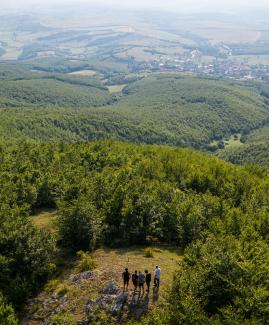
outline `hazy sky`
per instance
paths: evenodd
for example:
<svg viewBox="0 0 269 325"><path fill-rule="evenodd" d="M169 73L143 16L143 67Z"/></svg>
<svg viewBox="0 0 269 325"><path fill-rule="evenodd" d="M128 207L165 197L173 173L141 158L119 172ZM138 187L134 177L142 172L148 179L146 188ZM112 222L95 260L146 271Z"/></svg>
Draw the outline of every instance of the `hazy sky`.
<svg viewBox="0 0 269 325"><path fill-rule="evenodd" d="M192 10L199 11L197 10L220 11L231 11L249 8L261 9L265 7L269 8L269 0L0 0L0 9L13 7L17 9L25 10L26 7L33 8L43 7L49 5L58 5L79 4L94 4L119 5L120 7L143 8L148 8L173 10L175 9L185 11Z"/></svg>

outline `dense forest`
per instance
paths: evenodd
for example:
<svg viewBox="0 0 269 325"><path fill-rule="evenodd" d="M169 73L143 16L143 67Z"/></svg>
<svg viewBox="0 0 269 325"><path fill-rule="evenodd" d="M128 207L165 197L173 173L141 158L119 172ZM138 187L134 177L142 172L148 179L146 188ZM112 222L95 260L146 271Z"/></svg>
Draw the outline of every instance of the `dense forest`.
<svg viewBox="0 0 269 325"><path fill-rule="evenodd" d="M79 75L27 72L22 69L22 79L15 79L14 67L8 73L2 66L3 74L6 79L0 82L0 95L1 113L3 118L0 122L0 131L1 137L9 141L20 138L42 141L53 141L57 140L82 142L98 139L108 139L112 138L136 143L159 144L165 144L213 151L223 147L223 138L235 133L248 134L251 130L259 128L268 122L269 114L267 99L263 96L258 86L218 80L190 77L173 74L165 74L142 78L119 75L117 80L113 77L105 79L106 83L96 76L88 77ZM122 77L126 84L121 92L111 94L108 89L115 81L120 82Z"/></svg>
<svg viewBox="0 0 269 325"><path fill-rule="evenodd" d="M269 145L268 141L264 142L260 142L248 144L242 145L244 146L234 147L221 151L218 154L219 157L226 160L239 165L251 164L256 164L264 166L268 168L269 166Z"/></svg>
<svg viewBox="0 0 269 325"><path fill-rule="evenodd" d="M159 314L157 310L140 322L147 324L204 323L266 323L268 319L268 266L269 257L268 234L268 192L269 180L267 170L260 167L239 167L188 149L176 149L159 146L137 146L110 141L82 144L34 144L23 142L11 145L2 144L0 156L1 199L0 252L0 282L1 296L0 318L4 324L16 324L16 318L11 305L18 310L25 300L53 275L57 268L55 263L56 251L65 246L75 253L79 250L92 250L100 245L115 246L159 242L169 242L185 249L184 260L175 276L166 309ZM37 230L28 216L40 207L57 207L59 215L55 226L58 230L57 236L45 230Z"/></svg>

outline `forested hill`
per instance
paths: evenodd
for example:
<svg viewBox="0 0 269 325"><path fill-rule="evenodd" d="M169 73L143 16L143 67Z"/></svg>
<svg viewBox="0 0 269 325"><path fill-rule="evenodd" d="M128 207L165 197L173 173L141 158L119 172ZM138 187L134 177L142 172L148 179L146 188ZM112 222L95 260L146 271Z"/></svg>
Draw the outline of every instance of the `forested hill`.
<svg viewBox="0 0 269 325"><path fill-rule="evenodd" d="M233 163L238 164L248 164L252 163L264 166L269 168L269 128L267 124L264 127L258 128L243 136L239 145L235 145L227 148L224 150L217 152L217 154L220 158L225 159Z"/></svg>
<svg viewBox="0 0 269 325"><path fill-rule="evenodd" d="M262 168L252 167L239 168L231 164L188 149L178 149L159 146L137 146L110 141L82 144L28 144L24 142L11 146L2 145L0 153L1 164L0 169L1 186L0 191L1 208L0 241L0 289L6 298L0 297L0 318L9 316L10 324L16 324L10 303L17 308L49 278L57 277L58 268L55 241L55 230L57 235L58 249L74 252L92 250L99 245L120 246L155 242L168 243L185 248L185 257L174 278L167 302L160 313L155 309L136 324L168 324L185 323L212 324L229 323L235 319L237 324L248 322L265 324L268 319L268 280L269 256L268 235L269 231L268 208L268 172ZM28 217L36 208L57 208L57 218L54 231L36 229ZM95 324L110 324L117 321L113 316L103 315L101 320L97 319Z"/></svg>
<svg viewBox="0 0 269 325"><path fill-rule="evenodd" d="M251 143L249 144L247 143L241 146L237 147L233 147L219 152L218 155L221 158L229 161L235 164L242 165L251 164L255 164L263 166L269 168L269 141L264 142Z"/></svg>
<svg viewBox="0 0 269 325"><path fill-rule="evenodd" d="M98 80L94 78L65 75L60 75L38 77L35 73L34 77L27 76L25 80L15 80L11 78L2 82L0 93L1 118L0 125L0 136L5 139L12 140L19 138L30 139L40 141L54 141L61 140L70 142L112 138L136 143L165 144L202 149L211 149L223 146L223 137L236 133L247 134L251 130L259 127L268 122L269 114L267 99L262 95L258 86L226 81L204 79L173 74L164 74L145 78L129 84L124 88L122 93L110 94L105 86L98 84ZM97 108L92 106L102 106Z"/></svg>

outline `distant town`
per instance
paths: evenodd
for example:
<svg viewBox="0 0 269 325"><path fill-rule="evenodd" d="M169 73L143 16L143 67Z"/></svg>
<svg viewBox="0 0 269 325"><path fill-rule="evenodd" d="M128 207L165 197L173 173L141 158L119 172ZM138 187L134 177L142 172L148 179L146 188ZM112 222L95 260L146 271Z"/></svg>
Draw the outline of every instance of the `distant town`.
<svg viewBox="0 0 269 325"><path fill-rule="evenodd" d="M238 58L233 58L228 46L227 47L228 54L223 54L205 62L203 53L198 50L188 51L185 52L181 55L174 56L160 55L159 59L149 62L137 63L133 64L134 70L164 71L172 71L219 77L240 80L269 80L269 64L252 64L246 59L238 60Z"/></svg>

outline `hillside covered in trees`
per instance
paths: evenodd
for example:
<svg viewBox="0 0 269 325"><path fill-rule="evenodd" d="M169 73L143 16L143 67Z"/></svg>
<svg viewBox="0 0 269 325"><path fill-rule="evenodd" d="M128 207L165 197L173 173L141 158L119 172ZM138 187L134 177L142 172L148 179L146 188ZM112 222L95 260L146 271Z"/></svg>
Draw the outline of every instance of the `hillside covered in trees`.
<svg viewBox="0 0 269 325"><path fill-rule="evenodd" d="M166 144L183 147L193 147L198 149L215 150L223 147L223 138L235 133L248 134L251 130L259 128L268 122L269 114L268 103L258 86L218 80L184 76L176 74L159 74L137 80L129 79L126 85L120 87L124 89L115 93L109 93L110 82L106 79L106 84L100 78L66 74L40 73L23 70L21 79L15 78L12 68L8 74L5 69L2 73L5 80L0 81L0 103L1 109L0 136L8 141L20 138L29 139L37 141L52 141L56 140L85 142L91 140L112 138L136 143L159 144Z"/></svg>
<svg viewBox="0 0 269 325"><path fill-rule="evenodd" d="M11 305L18 311L26 299L36 292L57 272L57 250L67 249L74 253L79 250L90 251L101 245L113 247L144 243L148 245L155 242L169 243L185 249L184 258L175 275L168 301L160 314L156 308L138 324L213 323L257 323L266 324L268 317L268 267L269 256L268 171L262 168L239 167L188 149L176 149L159 146L138 146L111 141L82 144L34 144L23 142L12 145L2 144L0 154L1 201L0 250L0 288L2 295L0 301L0 319L9 324L17 324ZM57 233L35 228L29 216L39 208L56 208L58 215L55 225ZM112 321L108 314L107 319L96 320L96 324L108 324ZM136 323L130 319L130 324Z"/></svg>

